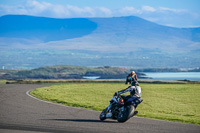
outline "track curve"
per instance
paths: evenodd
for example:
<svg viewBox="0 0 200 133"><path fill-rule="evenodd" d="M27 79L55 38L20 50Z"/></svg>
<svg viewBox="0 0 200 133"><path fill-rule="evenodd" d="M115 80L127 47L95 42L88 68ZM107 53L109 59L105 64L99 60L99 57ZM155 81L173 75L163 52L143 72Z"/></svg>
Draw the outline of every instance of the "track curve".
<svg viewBox="0 0 200 133"><path fill-rule="evenodd" d="M92 111L84 109L75 108L53 104L34 99L26 94L27 91L44 86L45 85L37 85L15 84L6 85L0 85L0 133L8 133L13 132L17 133L26 132L31 133L35 132L39 133L40 132L63 133L78 132L82 133L88 132L86 133L118 132L147 133L158 133L163 132L170 133L174 132L179 133L200 133L200 126L198 125L186 124L173 122L169 122L158 120L135 117L129 120L125 123L118 123L112 120L100 121L99 116L100 112L96 111Z"/></svg>

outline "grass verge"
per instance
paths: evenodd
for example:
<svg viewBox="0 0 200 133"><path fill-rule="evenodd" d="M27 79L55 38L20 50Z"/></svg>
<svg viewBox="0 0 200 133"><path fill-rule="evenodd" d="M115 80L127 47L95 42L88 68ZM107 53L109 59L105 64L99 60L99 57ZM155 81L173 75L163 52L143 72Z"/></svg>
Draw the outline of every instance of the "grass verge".
<svg viewBox="0 0 200 133"><path fill-rule="evenodd" d="M6 84L7 81L5 80L0 80L0 84Z"/></svg>
<svg viewBox="0 0 200 133"><path fill-rule="evenodd" d="M145 100L138 106L137 110L139 111L138 116L147 118L151 118L172 121L195 124L200 124L200 105L199 107L200 99L199 95L200 93L200 84L149 84L143 83L139 85L142 87L142 98ZM83 108L101 111L108 106L110 100L114 92L118 91L127 87L128 86L121 83L67 83L69 84L57 85L53 85L53 86L36 89L31 92L31 95L41 99L70 106L80 107Z"/></svg>
<svg viewBox="0 0 200 133"><path fill-rule="evenodd" d="M7 84L9 82L10 83L14 83L16 81L10 80L0 80L0 84Z"/></svg>

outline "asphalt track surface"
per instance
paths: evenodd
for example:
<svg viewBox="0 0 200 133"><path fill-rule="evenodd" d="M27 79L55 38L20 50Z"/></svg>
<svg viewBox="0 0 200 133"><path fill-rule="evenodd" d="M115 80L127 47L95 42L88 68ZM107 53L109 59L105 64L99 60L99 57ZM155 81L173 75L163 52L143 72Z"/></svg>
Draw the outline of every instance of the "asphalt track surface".
<svg viewBox="0 0 200 133"><path fill-rule="evenodd" d="M117 121L111 120L100 121L99 116L100 112L83 109L76 108L44 102L36 99L27 95L27 92L36 88L42 87L45 85L27 85L12 84L8 85L0 85L0 133L42 133L46 132L55 133L74 133L78 132L83 133L103 133L110 132L118 133L116 132L125 133L129 132L134 133L200 133L200 125L187 124L157 120L134 117L124 123L117 123Z"/></svg>

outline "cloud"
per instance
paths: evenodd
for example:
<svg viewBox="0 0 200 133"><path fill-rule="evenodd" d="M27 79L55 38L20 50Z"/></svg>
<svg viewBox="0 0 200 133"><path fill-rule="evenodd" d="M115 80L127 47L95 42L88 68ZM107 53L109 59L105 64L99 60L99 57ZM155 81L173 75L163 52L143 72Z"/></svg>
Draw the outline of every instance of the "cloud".
<svg viewBox="0 0 200 133"><path fill-rule="evenodd" d="M53 4L46 2L39 2L35 0L30 0L20 5L10 6L4 5L0 5L0 14L1 16L9 14L23 14L27 15L40 16L58 18L65 18L84 17L99 17L97 16L104 17L110 17L112 16L112 12L110 9L103 7L79 7L71 5L63 5Z"/></svg>
<svg viewBox="0 0 200 133"><path fill-rule="evenodd" d="M200 13L196 13L188 11L189 10L179 9L174 9L170 8L162 7L155 8L150 6L142 6L142 7L137 9L133 7L129 6L130 7L124 7L120 9L119 10L119 11L115 13L115 15L118 14L125 15L123 16L130 15L128 16L132 15L140 17L153 22L163 25L171 26L176 27L200 27Z"/></svg>
<svg viewBox="0 0 200 133"><path fill-rule="evenodd" d="M160 11L164 11L168 12L168 11L176 13L181 12L187 12L187 10L179 9L174 9L163 7L159 7L158 10Z"/></svg>
<svg viewBox="0 0 200 133"><path fill-rule="evenodd" d="M122 8L115 12L116 16L119 14L123 16L129 16L139 14L141 14L141 11L134 8L135 7L125 6L127 7L122 7Z"/></svg>
<svg viewBox="0 0 200 133"><path fill-rule="evenodd" d="M99 10L101 14L105 16L110 17L112 16L112 11L110 9L103 7L98 7L97 10Z"/></svg>
<svg viewBox="0 0 200 133"><path fill-rule="evenodd" d="M118 9L111 9L104 7L88 7L90 6L80 7L72 5L66 5L54 4L47 2L40 2L36 0L29 0L25 2L26 3L15 5L0 5L0 16L6 15L9 14L14 14L38 16L50 17L55 18L63 18L92 17L109 17L130 16L136 16L161 24L166 25L183 27L194 26L200 26L200 13L189 12L189 11L181 9L173 9L165 7L160 7L156 8L146 5L145 5L140 8L136 8L132 6L128 6L122 7Z"/></svg>
<svg viewBox="0 0 200 133"><path fill-rule="evenodd" d="M142 6L142 9L140 10L150 12L155 12L157 10L155 8L148 6Z"/></svg>

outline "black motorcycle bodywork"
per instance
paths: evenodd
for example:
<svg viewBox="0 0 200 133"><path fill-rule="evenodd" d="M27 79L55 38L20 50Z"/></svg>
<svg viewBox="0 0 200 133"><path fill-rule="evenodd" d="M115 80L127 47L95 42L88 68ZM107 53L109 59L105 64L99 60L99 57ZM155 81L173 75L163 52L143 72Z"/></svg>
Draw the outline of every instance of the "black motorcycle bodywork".
<svg viewBox="0 0 200 133"><path fill-rule="evenodd" d="M135 96L125 95L120 95L116 96L114 95L110 101L110 102L109 106L105 109L104 109L100 115L100 120L104 120L108 118L116 120L119 122L124 122L126 121L133 116L134 116L135 110L138 104L142 102L142 98L134 95Z"/></svg>

